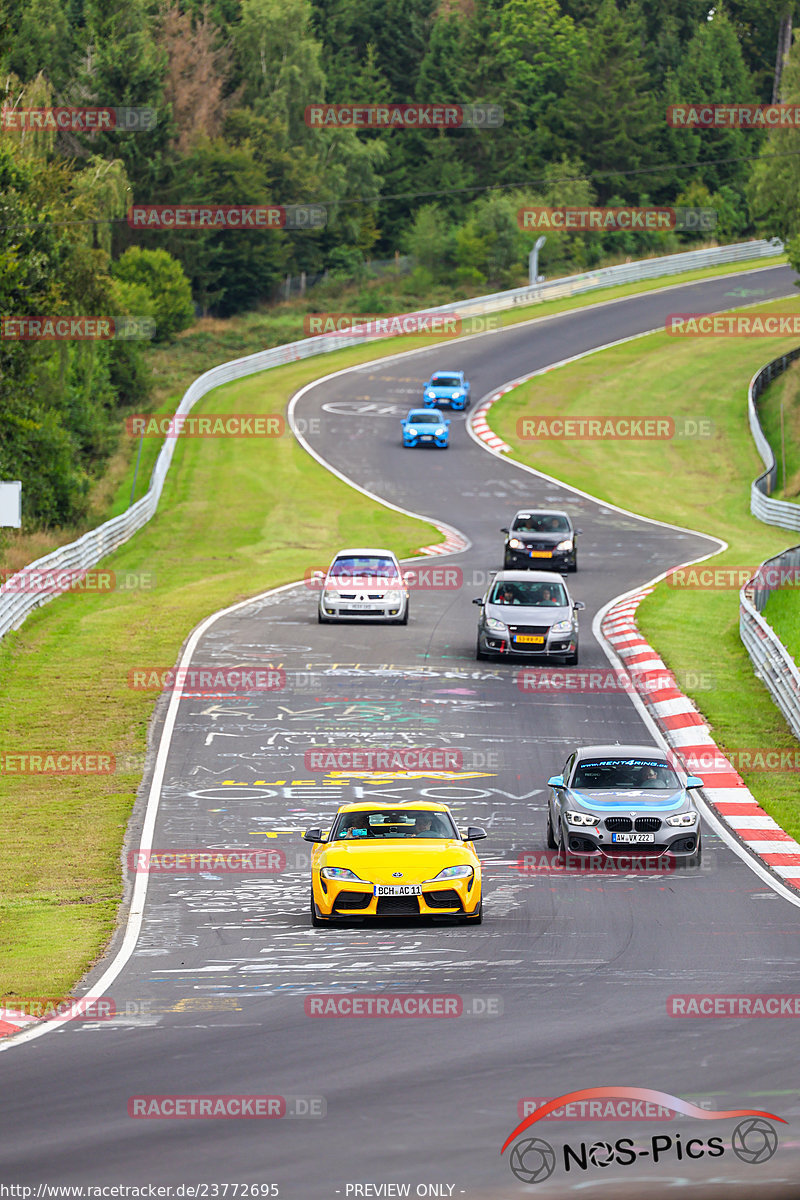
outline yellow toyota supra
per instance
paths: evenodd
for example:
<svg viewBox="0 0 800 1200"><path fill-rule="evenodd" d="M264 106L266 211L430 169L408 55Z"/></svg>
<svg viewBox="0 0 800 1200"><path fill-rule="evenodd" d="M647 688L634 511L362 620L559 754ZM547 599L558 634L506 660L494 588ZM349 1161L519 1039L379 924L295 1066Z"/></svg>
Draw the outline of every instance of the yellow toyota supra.
<svg viewBox="0 0 800 1200"><path fill-rule="evenodd" d="M462 836L446 804L418 801L392 806L368 802L352 803L340 807L330 829L310 828L303 837L315 844L312 852L311 921L317 927L334 918L433 916L460 918L470 923L482 922L481 863L471 843L487 836L483 829L470 826Z"/></svg>

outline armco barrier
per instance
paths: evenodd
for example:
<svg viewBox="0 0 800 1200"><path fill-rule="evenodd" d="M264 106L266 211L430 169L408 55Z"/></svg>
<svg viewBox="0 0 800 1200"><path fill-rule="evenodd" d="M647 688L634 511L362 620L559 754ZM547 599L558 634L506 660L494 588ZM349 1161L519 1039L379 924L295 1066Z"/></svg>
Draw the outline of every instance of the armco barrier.
<svg viewBox="0 0 800 1200"><path fill-rule="evenodd" d="M694 269L781 255L784 246L777 240L758 240L607 267L539 285L528 286L422 311L483 314L550 299L561 298L613 285L666 276ZM167 437L157 459L146 495L123 513L24 568L25 573L90 569L127 540L154 516L174 451L176 440ZM275 366L378 339L382 334L355 335L351 333L341 337L319 337L304 339L213 367L191 383L175 412L185 416L207 392L221 385ZM21 625L32 610L55 597L53 593L34 594L15 590L15 576L0 589L0 637Z"/></svg>
<svg viewBox="0 0 800 1200"><path fill-rule="evenodd" d="M782 579L800 577L800 546L795 546L764 562L753 577L740 592L740 636L753 664L756 675L763 681L796 737L800 739L800 672L794 660L775 632L761 614L772 591L778 587Z"/></svg>
<svg viewBox="0 0 800 1200"><path fill-rule="evenodd" d="M791 502L772 499L770 495L776 483L777 469L774 452L763 432L759 419L757 401L768 384L786 370L788 366L800 356L800 346L792 351L773 360L755 374L750 383L748 393L748 416L751 432L760 456L767 469L751 483L751 513L762 522L792 530L800 530L800 505Z"/></svg>

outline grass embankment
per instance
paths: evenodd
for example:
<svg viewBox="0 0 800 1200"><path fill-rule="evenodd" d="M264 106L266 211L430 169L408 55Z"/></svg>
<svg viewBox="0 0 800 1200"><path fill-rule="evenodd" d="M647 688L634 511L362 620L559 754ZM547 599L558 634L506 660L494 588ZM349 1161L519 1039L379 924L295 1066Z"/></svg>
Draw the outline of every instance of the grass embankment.
<svg viewBox="0 0 800 1200"><path fill-rule="evenodd" d="M766 388L759 400L759 414L762 426L775 455L777 467L776 486L771 494L773 498L800 503L800 361L793 364ZM800 604L798 587L790 585L772 592L763 614L797 662L800 662ZM800 543L800 533L786 532L786 545ZM784 460L786 469L786 482L784 483Z"/></svg>
<svg viewBox="0 0 800 1200"><path fill-rule="evenodd" d="M492 426L522 461L606 500L638 513L723 537L731 547L713 560L715 566L753 566L791 544L791 535L758 522L749 515L750 482L760 467L746 419L746 388L750 377L761 365L793 346L787 339L681 339L657 334L594 355L535 379L508 394L492 409ZM638 609L639 627L681 681L708 674L714 687L693 688L688 681L683 687L707 718L721 747L729 751L747 748L795 748L797 743L763 685L757 680L738 634L738 590L687 590L661 583ZM541 415L610 416L626 415L713 420L713 436L657 441L524 441L517 438L517 419ZM800 802L795 775L748 772L743 777L759 801L792 836L800 837ZM779 309L797 311L800 301L780 301Z"/></svg>
<svg viewBox="0 0 800 1200"><path fill-rule="evenodd" d="M0 851L4 865L0 904L0 941L4 950L0 979L0 996L63 995L101 952L113 929L121 891L119 853L136 790L154 698L127 688L128 670L140 665L171 665L188 631L207 614L238 599L295 578L344 543L368 539L408 554L433 538L429 527L381 508L343 487L286 439L266 442L217 439L179 443L156 518L103 565L117 572L152 572L154 590L59 598L30 617L19 632L0 642L1 713L7 754L39 750L108 752L130 767L111 776L6 776ZM149 351L156 382L153 411L172 413L190 380L213 364L302 336L302 311L325 308L313 295L296 312L258 313L227 322L201 321L171 346ZM430 342L406 338L314 358L231 385L207 397L195 411L275 412L299 385L331 370ZM595 304L613 298L740 270L735 264L502 313L503 324ZM112 468L98 485L97 496L115 496L97 520L123 510L130 500L137 442L123 438ZM13 541L15 569L80 533L60 531ZM135 497L143 495L161 442L144 439ZM745 282L739 288L744 303L752 295ZM307 539L302 552L295 550L298 533ZM749 265L751 269L776 264L770 259Z"/></svg>

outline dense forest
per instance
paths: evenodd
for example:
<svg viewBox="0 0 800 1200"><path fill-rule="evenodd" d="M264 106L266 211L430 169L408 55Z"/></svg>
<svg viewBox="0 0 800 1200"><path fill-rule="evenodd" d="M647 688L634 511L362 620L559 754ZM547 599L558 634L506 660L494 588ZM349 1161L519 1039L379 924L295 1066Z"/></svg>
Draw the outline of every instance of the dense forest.
<svg viewBox="0 0 800 1200"><path fill-rule="evenodd" d="M476 291L521 283L533 237L520 229L516 214L523 205L700 205L717 210L717 241L776 234L789 241L792 261L800 257L800 130L673 129L665 118L668 104L800 101L800 49L783 58L798 0L558 0L40 0L0 0L0 79L2 112L98 106L153 111L156 120L139 129L0 128L0 318L87 314L153 318L158 339L169 340L201 313L225 317L271 302L286 274L333 272L355 278L370 259L410 254L420 292L428 281ZM22 478L28 527L80 522L92 480L117 440L121 413L147 401L148 377L140 341L117 338L105 341L23 341L3 334L0 345L0 478ZM293 230L133 229L125 215L135 205L324 204L325 227ZM363 129L310 126L305 109L320 104L426 103L500 105L504 118L499 128ZM696 234L638 232L549 234L541 263L549 275L582 269L615 254L635 256L689 248Z"/></svg>

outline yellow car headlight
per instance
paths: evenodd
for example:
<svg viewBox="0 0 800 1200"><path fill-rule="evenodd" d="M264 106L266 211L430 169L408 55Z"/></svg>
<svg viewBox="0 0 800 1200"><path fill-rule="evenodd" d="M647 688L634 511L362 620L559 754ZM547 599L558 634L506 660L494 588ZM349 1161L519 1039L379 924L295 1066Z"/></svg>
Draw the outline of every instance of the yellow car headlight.
<svg viewBox="0 0 800 1200"><path fill-rule="evenodd" d="M327 866L322 868L320 873L323 878L334 880L347 881L366 882L349 869L338 867L331 867Z"/></svg>
<svg viewBox="0 0 800 1200"><path fill-rule="evenodd" d="M429 883L452 879L463 878L470 878L473 874L473 867L466 865L456 865L444 869L434 878L424 882Z"/></svg>

